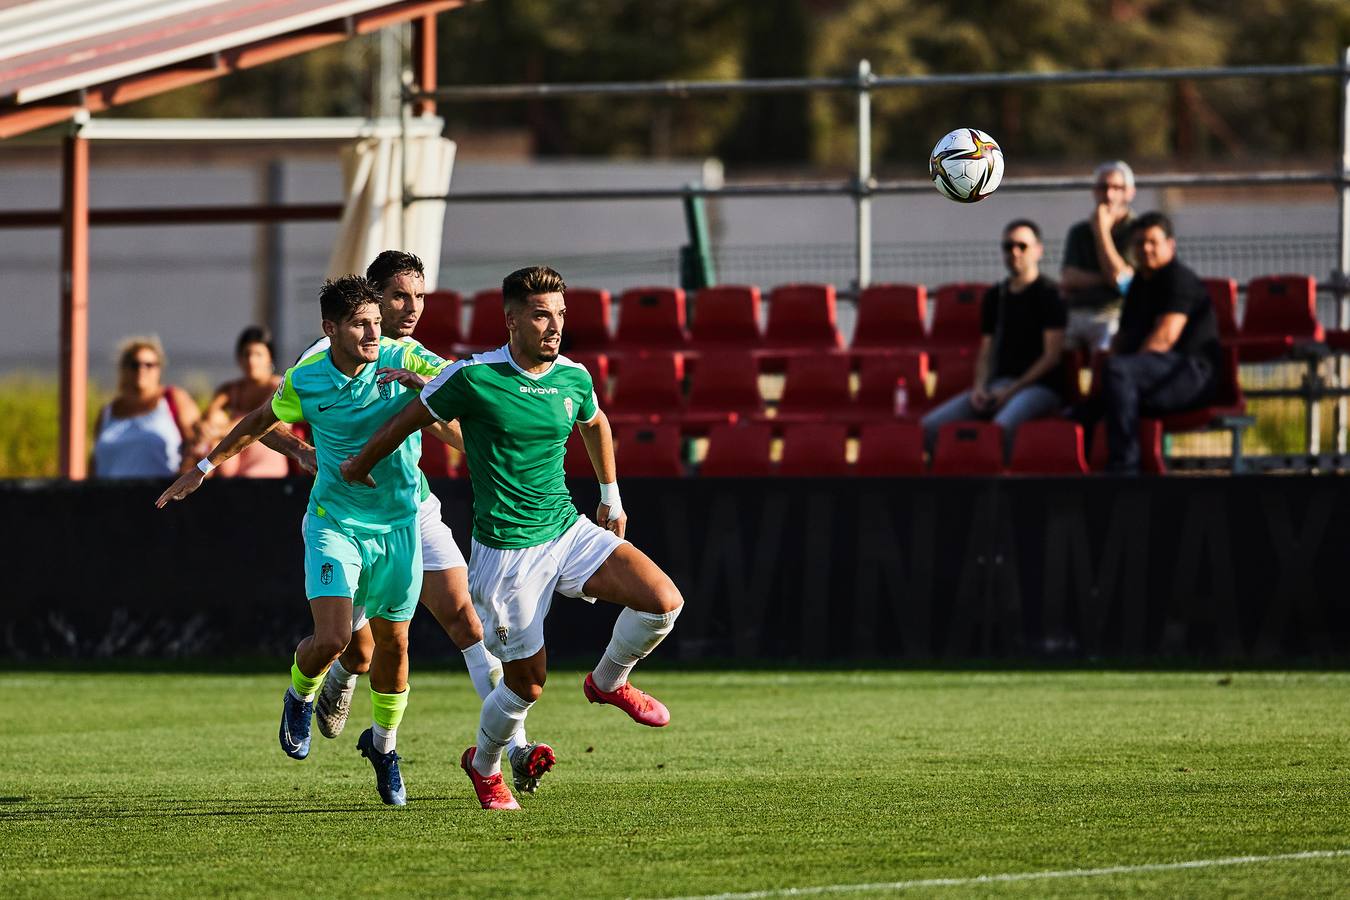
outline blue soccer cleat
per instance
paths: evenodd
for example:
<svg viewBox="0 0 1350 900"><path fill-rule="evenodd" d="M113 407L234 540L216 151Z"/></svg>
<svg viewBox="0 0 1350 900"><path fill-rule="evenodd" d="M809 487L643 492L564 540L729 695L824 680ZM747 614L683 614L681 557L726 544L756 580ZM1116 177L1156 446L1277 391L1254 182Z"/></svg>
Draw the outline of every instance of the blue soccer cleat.
<svg viewBox="0 0 1350 900"><path fill-rule="evenodd" d="M373 728L367 728L360 736L356 745L361 754L371 762L376 774L377 789L383 802L389 805L401 806L406 804L406 792L398 764L400 758L394 750L387 753L378 752L373 745Z"/></svg>
<svg viewBox="0 0 1350 900"><path fill-rule="evenodd" d="M311 720L314 704L312 700L306 701L297 698L288 689L283 698L283 711L279 733L280 746L288 756L298 760L304 760L308 755L311 743Z"/></svg>

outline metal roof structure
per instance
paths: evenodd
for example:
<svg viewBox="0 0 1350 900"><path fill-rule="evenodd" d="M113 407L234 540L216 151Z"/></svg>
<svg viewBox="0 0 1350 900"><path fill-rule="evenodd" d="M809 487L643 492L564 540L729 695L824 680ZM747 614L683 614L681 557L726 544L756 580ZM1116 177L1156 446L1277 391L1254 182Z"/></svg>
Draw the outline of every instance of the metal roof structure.
<svg viewBox="0 0 1350 900"><path fill-rule="evenodd" d="M94 113L186 85L205 81L411 20L422 19L466 4L469 0L161 0L0 0L0 139L69 120L84 113Z"/></svg>

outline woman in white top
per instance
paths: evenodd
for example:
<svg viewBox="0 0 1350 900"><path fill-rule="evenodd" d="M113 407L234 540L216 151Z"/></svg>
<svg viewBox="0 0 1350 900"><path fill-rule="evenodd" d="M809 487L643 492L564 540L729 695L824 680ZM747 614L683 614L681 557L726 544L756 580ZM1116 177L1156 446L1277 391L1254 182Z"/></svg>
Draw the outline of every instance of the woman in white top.
<svg viewBox="0 0 1350 900"><path fill-rule="evenodd" d="M136 337L125 341L119 352L118 394L100 412L94 449L93 474L100 478L174 477L183 469L183 449L187 436L192 434L200 416L197 406L187 392L175 386L165 386L160 382L165 357L160 342L155 337Z"/></svg>

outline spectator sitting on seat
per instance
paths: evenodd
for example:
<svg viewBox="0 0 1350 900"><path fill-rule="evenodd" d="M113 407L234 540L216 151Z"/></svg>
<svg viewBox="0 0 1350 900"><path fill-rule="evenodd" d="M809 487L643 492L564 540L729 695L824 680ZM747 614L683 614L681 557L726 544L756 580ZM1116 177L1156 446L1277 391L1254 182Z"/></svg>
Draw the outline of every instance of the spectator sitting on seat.
<svg viewBox="0 0 1350 900"><path fill-rule="evenodd" d="M1125 257L1131 231L1132 213L1130 204L1135 195L1134 174L1124 161L1112 161L1098 166L1094 174L1093 194L1096 204L1091 217L1071 227L1065 241L1059 286L1068 305L1067 348L1088 351L1107 349L1117 329L1125 286L1133 273Z"/></svg>
<svg viewBox="0 0 1350 900"><path fill-rule="evenodd" d="M225 383L218 387L203 416L200 431L200 440L204 447L196 456L201 456L223 438L243 416L257 408L274 393L282 378L275 374L272 336L266 328L250 326L241 331L236 343L235 358L244 377ZM285 477L288 473L287 457L258 442L252 445L218 467L216 471L223 477Z"/></svg>
<svg viewBox="0 0 1350 900"><path fill-rule="evenodd" d="M932 453L940 426L950 422L975 419L991 419L1003 428L1006 456L1010 454L1016 428L1023 422L1055 413L1063 404L1061 393L1065 377L1061 366L1066 310L1055 283L1041 274L1038 266L1043 253L1038 225L1022 218L1005 226L1001 246L1009 277L992 286L983 298L981 309L981 338L975 368L974 389L955 396L925 416L922 421L927 449Z"/></svg>
<svg viewBox="0 0 1350 900"><path fill-rule="evenodd" d="M1163 213L1149 212L1135 220L1130 239L1136 270L1127 292L1112 355L1105 361L1097 414L1106 415L1110 471L1133 474L1140 470L1138 423L1141 414L1165 414L1203 405L1212 395L1221 358L1217 326L1208 293L1197 275L1177 259L1173 225Z"/></svg>
<svg viewBox="0 0 1350 900"><path fill-rule="evenodd" d="M184 448L200 417L199 410L190 395L179 387L162 385L161 376L166 356L157 337L134 337L125 341L119 351L118 394L100 411L93 457L93 475L102 478L174 477L184 469Z"/></svg>

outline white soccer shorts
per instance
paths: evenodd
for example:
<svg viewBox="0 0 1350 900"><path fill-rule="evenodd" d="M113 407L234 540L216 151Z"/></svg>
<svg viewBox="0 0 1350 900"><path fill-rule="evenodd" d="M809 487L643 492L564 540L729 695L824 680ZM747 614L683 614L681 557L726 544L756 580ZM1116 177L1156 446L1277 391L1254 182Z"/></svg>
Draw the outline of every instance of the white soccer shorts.
<svg viewBox="0 0 1350 900"><path fill-rule="evenodd" d="M455 541L451 530L442 519L441 504L435 494L431 493L418 507L418 521L421 538L423 562L423 571L441 571L468 566L464 557Z"/></svg>
<svg viewBox="0 0 1350 900"><path fill-rule="evenodd" d="M555 591L565 596L582 598L585 583L625 540L579 515L576 522L557 538L545 544L520 549L496 549L472 540L469 570L469 589L476 610L484 628L484 642L489 652L504 661L528 658L544 647L544 624Z"/></svg>

